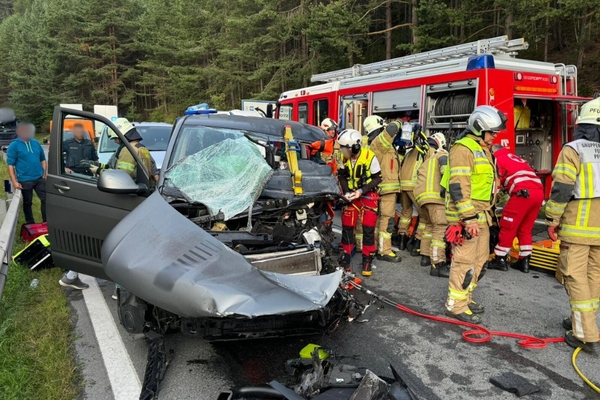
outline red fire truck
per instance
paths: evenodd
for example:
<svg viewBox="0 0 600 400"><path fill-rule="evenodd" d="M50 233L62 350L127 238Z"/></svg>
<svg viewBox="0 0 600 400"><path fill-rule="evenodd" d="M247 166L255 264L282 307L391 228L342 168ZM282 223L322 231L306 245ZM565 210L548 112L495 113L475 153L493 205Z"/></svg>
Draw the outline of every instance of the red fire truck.
<svg viewBox="0 0 600 400"><path fill-rule="evenodd" d="M579 104L592 99L577 96L577 69L574 65L557 64L516 58L517 51L527 49L528 45L523 39L509 40L507 35L437 50L315 75L311 78L311 82L327 82L322 84L282 93L279 99L276 116L280 119L288 119L317 125L327 116L339 121L341 129L351 127L362 131L362 121L373 113L390 120L409 117L411 122L421 124L427 133L444 132L451 144L466 125L466 119L477 105L491 105L504 112L508 119L508 129L499 135L497 141L527 160L545 182L548 190L551 170L563 144L571 139Z"/></svg>

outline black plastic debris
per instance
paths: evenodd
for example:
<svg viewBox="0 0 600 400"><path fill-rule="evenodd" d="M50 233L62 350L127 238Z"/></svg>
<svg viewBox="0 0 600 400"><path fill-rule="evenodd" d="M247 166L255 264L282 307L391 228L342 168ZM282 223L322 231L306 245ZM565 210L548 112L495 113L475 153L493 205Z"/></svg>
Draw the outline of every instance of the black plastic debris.
<svg viewBox="0 0 600 400"><path fill-rule="evenodd" d="M499 388L504 390L515 394L519 397L525 396L540 391L540 387L532 384L523 377L518 375L511 372L507 372L502 375L490 378L490 383Z"/></svg>

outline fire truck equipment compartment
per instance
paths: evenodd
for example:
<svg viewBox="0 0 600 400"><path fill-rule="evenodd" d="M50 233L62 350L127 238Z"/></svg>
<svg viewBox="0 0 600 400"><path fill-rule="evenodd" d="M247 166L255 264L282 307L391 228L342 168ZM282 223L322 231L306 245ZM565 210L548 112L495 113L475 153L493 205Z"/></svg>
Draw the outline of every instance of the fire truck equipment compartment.
<svg viewBox="0 0 600 400"><path fill-rule="evenodd" d="M329 303L341 281L341 271L319 276L298 276L259 271L241 255L233 251L182 215L166 202L159 193L155 192L124 218L108 235L102 247L103 266L107 275L136 296L160 308L183 317L222 317L226 316L251 317L291 314L321 309Z"/></svg>

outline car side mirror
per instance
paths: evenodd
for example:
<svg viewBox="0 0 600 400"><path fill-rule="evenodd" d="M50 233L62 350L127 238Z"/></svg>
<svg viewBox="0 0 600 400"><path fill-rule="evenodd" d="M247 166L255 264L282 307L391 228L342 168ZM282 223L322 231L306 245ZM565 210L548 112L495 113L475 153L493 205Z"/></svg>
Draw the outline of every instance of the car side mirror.
<svg viewBox="0 0 600 400"><path fill-rule="evenodd" d="M144 194L148 192L148 187L144 184L136 184L128 173L122 170L114 169L109 169L102 172L97 183L97 186L100 191L116 194Z"/></svg>
<svg viewBox="0 0 600 400"><path fill-rule="evenodd" d="M43 144L48 144L49 140L48 142L48 138L44 138L43 140Z"/></svg>

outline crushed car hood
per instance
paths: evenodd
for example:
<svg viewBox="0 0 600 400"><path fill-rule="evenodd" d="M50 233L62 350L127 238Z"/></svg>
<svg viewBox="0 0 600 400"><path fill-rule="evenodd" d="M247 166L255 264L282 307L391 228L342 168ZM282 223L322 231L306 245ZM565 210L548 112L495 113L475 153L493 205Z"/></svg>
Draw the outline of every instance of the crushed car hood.
<svg viewBox="0 0 600 400"><path fill-rule="evenodd" d="M241 255L233 251L179 213L168 204L159 193L155 192L130 213L110 232L102 246L102 259L106 274L114 281L145 301L182 317L220 317L229 316L252 317L298 313L320 309L330 301L341 281L341 271L322 276L296 276L262 272L252 265Z"/></svg>

